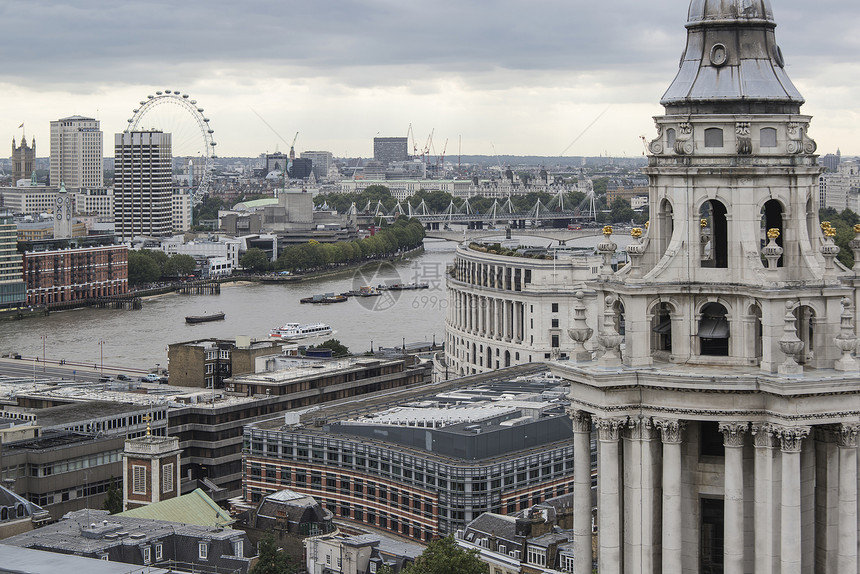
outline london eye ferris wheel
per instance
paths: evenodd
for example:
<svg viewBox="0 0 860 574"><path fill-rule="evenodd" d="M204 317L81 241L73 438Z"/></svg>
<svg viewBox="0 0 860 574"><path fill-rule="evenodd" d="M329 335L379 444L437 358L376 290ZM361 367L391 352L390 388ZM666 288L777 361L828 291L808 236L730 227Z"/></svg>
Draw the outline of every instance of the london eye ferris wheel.
<svg viewBox="0 0 860 574"><path fill-rule="evenodd" d="M204 115L204 109L188 95L176 90L164 90L148 96L139 102L139 106L133 110L133 115L128 121L126 132L155 129L171 134L172 152L174 160L181 159L183 167L188 166L188 186L192 205L199 205L208 194L211 185L216 143L213 139L214 130L210 126L210 119Z"/></svg>

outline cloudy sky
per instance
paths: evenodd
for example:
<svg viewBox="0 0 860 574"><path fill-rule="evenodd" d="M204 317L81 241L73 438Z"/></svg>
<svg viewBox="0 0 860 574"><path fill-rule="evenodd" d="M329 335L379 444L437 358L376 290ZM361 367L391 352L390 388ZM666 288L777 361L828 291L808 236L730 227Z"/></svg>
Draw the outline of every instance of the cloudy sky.
<svg viewBox="0 0 860 574"><path fill-rule="evenodd" d="M105 134L105 155L112 155L112 133L124 130L138 101L157 90L174 89L189 93L207 111L221 155L253 156L265 151L284 150L298 131L297 151L325 148L338 156L371 156L374 135L406 135L410 122L421 147L432 129L437 154L448 139L447 157L463 154L572 155L641 155L641 136L654 137L652 116L662 113L658 101L674 77L685 40L686 0L550 0L477 2L445 0L419 3L400 0L335 0L331 1L221 0L148 1L102 0L3 0L0 4L0 135L21 137L20 123L25 122L27 136L36 136L38 156L49 155L49 120L75 114L98 116ZM843 0L773 0L779 41L792 79L807 100L803 111L814 116L811 134L823 154L840 147L845 154L860 154L860 64L860 15L854 3Z"/></svg>

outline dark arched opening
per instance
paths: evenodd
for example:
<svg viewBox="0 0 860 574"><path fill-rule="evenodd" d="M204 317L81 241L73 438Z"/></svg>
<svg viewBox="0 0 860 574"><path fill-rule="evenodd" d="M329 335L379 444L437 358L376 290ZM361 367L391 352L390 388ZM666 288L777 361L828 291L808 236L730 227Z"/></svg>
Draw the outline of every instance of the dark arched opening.
<svg viewBox="0 0 860 574"><path fill-rule="evenodd" d="M701 266L713 268L728 268L728 245L727 212L725 207L720 201L710 200L703 204L700 211L702 238L702 247Z"/></svg>
<svg viewBox="0 0 860 574"><path fill-rule="evenodd" d="M783 210L782 205L778 200L771 199L765 203L762 209L762 221L761 246L764 247L769 241L767 234L771 229L775 229L780 233L775 242L779 247L783 247L784 236L783 217ZM782 267L784 263L784 254L777 260L777 267ZM762 261L767 265L766 259Z"/></svg>
<svg viewBox="0 0 860 574"><path fill-rule="evenodd" d="M700 344L700 354L710 356L728 356L730 333L726 307L718 303L712 302L706 304L702 309L698 332Z"/></svg>

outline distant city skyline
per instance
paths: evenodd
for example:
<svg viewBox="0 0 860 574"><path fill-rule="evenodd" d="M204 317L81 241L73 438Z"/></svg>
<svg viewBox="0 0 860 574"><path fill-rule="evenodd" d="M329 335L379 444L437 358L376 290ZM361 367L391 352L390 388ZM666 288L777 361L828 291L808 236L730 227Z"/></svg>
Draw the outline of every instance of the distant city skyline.
<svg viewBox="0 0 860 574"><path fill-rule="evenodd" d="M98 118L106 135L123 131L139 101L158 90L175 89L190 94L204 107L214 129L218 155L252 157L264 152L287 151L297 131L296 151L327 150L337 156L372 157L374 136L405 136L410 122L420 149L433 129L435 154L447 144L447 156L468 155L585 155L638 156L644 151L640 136L655 137L651 116L662 113L658 102L677 68L685 15L671 0L615 0L612 11L593 3L545 0L527 6L509 1L468 6L446 1L420 6L379 0L349 1L335 5L301 4L287 6L268 0L245 3L192 1L162 10L151 4L104 5L90 0L69 5L49 0L38 5L10 0L0 22L0 44L9 64L0 71L0 134L21 139L20 123L46 153L51 120L77 114ZM849 3L825 0L814 5L798 0L782 0L774 8L788 73L807 101L802 112L814 116L810 134L822 155L840 150L847 155L860 154L860 114L855 110L859 63L854 57L859 16Z"/></svg>

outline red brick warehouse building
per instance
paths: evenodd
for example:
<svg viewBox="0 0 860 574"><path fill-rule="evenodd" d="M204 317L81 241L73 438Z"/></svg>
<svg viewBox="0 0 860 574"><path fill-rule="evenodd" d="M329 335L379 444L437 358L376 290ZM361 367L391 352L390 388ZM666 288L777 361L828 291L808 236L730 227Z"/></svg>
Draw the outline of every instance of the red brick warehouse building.
<svg viewBox="0 0 860 574"><path fill-rule="evenodd" d="M84 299L124 294L128 292L128 246L113 244L114 236L96 236L92 237L18 242L18 248L23 260L23 278L26 286L27 304L32 306L72 302Z"/></svg>

